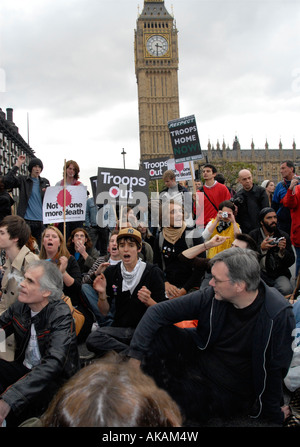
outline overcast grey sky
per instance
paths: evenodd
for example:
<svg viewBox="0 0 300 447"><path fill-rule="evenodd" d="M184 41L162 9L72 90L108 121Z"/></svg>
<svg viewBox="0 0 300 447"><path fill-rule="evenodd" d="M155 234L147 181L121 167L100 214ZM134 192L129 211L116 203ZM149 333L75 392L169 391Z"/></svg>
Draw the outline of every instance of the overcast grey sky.
<svg viewBox="0 0 300 447"><path fill-rule="evenodd" d="M61 178L64 159L75 159L81 167L81 180L90 188L89 177L97 174L97 166L123 167L122 148L126 151L126 168L137 169L139 161L138 113L137 92L134 64L134 33L138 11L143 9L143 0L0 0L0 70L5 79L0 92L0 106L4 112L8 106L14 108L14 120L23 138L27 141L27 113L29 114L30 144L44 163L44 175L53 185ZM231 147L236 134L243 148L249 148L253 137L256 148L263 148L267 137L270 148L278 148L280 137L284 148L291 148L294 138L300 148L299 112L300 108L300 8L298 0L166 0L165 4L169 12L173 10L179 32L179 88L181 117L195 114L202 149L206 148L209 138L212 144L223 141Z"/></svg>

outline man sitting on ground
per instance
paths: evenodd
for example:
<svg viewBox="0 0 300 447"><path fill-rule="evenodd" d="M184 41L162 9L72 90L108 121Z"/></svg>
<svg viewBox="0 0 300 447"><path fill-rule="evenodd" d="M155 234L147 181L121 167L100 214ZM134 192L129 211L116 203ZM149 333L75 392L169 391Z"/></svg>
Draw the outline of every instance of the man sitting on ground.
<svg viewBox="0 0 300 447"><path fill-rule="evenodd" d="M295 257L289 235L277 227L277 215L274 209L267 207L262 209L259 215L260 227L250 232L249 235L256 241L260 257L261 275L267 284L276 288L284 295L292 294L293 288L290 280L291 276L291 273L289 269L295 262Z"/></svg>
<svg viewBox="0 0 300 447"><path fill-rule="evenodd" d="M113 321L111 326L100 327L90 334L86 341L88 350L95 353L100 356L109 351L113 350L120 353L126 353L133 334L137 325L147 309L160 301L165 300L165 291L163 275L162 271L155 265L143 262L138 255L141 249L142 240L140 232L132 228L125 228L120 231L117 238L119 253L122 261L116 265L107 267L106 271L96 277L93 287L98 293L98 305L100 313L105 316L110 312L113 316Z"/></svg>
<svg viewBox="0 0 300 447"><path fill-rule="evenodd" d="M63 286L62 276L56 265L44 260L38 260L28 267L21 282L18 300L11 305L0 317L0 327L6 335L15 334L17 350L16 359L11 363L0 358L0 427L5 419L8 425L15 426L31 416L38 416L44 411L60 385L74 374L80 367L74 322L68 305L61 299Z"/></svg>
<svg viewBox="0 0 300 447"><path fill-rule="evenodd" d="M131 363L140 366L156 380L157 384L168 391L188 419L204 423L213 417L247 416L251 413L253 418L266 418L276 424L282 424L285 418L290 414L288 406L283 406L283 379L288 371L292 356L292 332L295 327L295 320L291 304L275 289L267 287L260 279L260 266L254 251L235 247L221 252L210 260L212 276L210 287L173 300L166 301L149 308L136 329L130 345L129 354ZM178 321L198 319L198 325L194 328L182 329L175 326Z"/></svg>
<svg viewBox="0 0 300 447"><path fill-rule="evenodd" d="M111 313L105 316L100 313L98 306L98 295L97 291L93 287L93 283L97 276L104 272L105 269L110 265L114 265L118 264L121 260L119 253L117 242L117 236L119 232L118 230L114 230L110 236L108 247L108 255L104 256L100 256L95 262L87 274L83 275L83 283L81 287L82 293L83 296L94 315L96 320L94 327L101 326L106 326L111 324L113 317Z"/></svg>

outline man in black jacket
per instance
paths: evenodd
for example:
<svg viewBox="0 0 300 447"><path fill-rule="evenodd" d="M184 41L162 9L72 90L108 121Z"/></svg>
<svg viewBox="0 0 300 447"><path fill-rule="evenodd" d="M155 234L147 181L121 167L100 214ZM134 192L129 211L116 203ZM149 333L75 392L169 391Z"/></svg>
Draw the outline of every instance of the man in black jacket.
<svg viewBox="0 0 300 447"><path fill-rule="evenodd" d="M258 214L259 215L260 210L270 205L266 191L263 187L253 184L253 180L251 172L246 169L242 169L239 173L238 180L242 187L234 196L232 200L237 207L237 211L236 220L239 224L243 233L248 233L259 226Z"/></svg>
<svg viewBox="0 0 300 447"><path fill-rule="evenodd" d="M283 405L283 378L287 373L292 357L292 332L295 327L295 321L291 304L275 289L269 287L260 280L260 268L255 251L235 247L223 251L211 259L212 278L209 287L201 291L161 303L149 308L137 327L130 345L129 353L131 365L142 366L146 372L154 377L158 385L167 390L180 407L186 418L205 423L213 417L248 416L251 410L253 418L265 417L280 425L289 414L289 408ZM197 319L198 323L196 328L181 329L173 325L179 321Z"/></svg>
<svg viewBox="0 0 300 447"><path fill-rule="evenodd" d="M20 194L17 210L17 214L25 219L31 229L32 236L36 239L40 248L41 239L41 235L44 228L43 222L42 209L43 200L46 188L51 185L50 184L47 178L39 177L43 169L43 164L41 160L37 158L32 158L29 163L28 168L30 175L28 176L17 174L19 169L25 161L25 155L20 155L12 168L4 177L4 183L6 188L19 188Z"/></svg>
<svg viewBox="0 0 300 447"><path fill-rule="evenodd" d="M257 248L260 254L261 277L270 286L272 286L279 290L283 295L290 295L293 291L293 287L290 280L291 276L291 273L289 269L295 262L295 257L289 235L285 232L279 229L277 225L277 215L274 209L267 207L262 209L259 215L260 227L250 232L250 236L254 239L257 244Z"/></svg>
<svg viewBox="0 0 300 447"><path fill-rule="evenodd" d="M18 300L9 307L0 317L0 334L8 336L14 333L16 342L16 349L15 360L11 362L0 359L0 427L5 419L8 426L15 426L29 417L34 416L39 417L42 411L44 411L60 385L78 371L80 367L76 336L73 319L68 305L61 299L63 283L62 276L56 266L50 262L43 260L39 260L31 264L25 272L24 279L21 283Z"/></svg>
<svg viewBox="0 0 300 447"><path fill-rule="evenodd" d="M117 238L118 250L122 261L115 265L108 266L104 273L99 274L94 281L93 286L98 293L98 304L99 312L104 316L111 314L113 319L111 326L106 326L98 328L90 334L86 341L88 350L95 353L100 356L111 350L121 353L126 353L136 327L142 317L148 308L165 299L165 288L164 284L163 273L158 266L142 261L138 255L141 250L142 239L141 234L138 230L131 228L127 228L120 230Z"/></svg>

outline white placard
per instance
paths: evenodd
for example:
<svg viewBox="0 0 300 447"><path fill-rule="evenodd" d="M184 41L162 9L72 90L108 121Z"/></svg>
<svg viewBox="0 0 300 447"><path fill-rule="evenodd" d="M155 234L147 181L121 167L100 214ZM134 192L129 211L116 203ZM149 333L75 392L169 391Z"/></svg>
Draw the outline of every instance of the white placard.
<svg viewBox="0 0 300 447"><path fill-rule="evenodd" d="M64 188L60 186L49 187L46 189L43 204L43 223L47 224L63 222L80 221L85 221L87 194L87 186L79 185L77 186L67 186L64 194ZM64 214L64 196L66 197L65 203L66 203Z"/></svg>

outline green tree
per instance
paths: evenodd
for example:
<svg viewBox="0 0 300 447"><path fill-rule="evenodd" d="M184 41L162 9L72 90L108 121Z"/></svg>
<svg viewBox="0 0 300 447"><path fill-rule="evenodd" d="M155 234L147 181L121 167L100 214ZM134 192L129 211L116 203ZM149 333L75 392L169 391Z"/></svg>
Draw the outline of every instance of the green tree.
<svg viewBox="0 0 300 447"><path fill-rule="evenodd" d="M234 162L224 161L222 162L218 162L214 163L214 165L217 169L220 174L221 172L224 176L226 181L226 185L232 188L237 184L238 174L241 169L247 169L252 172L254 182L257 181L256 178L256 167L254 164L242 162Z"/></svg>

